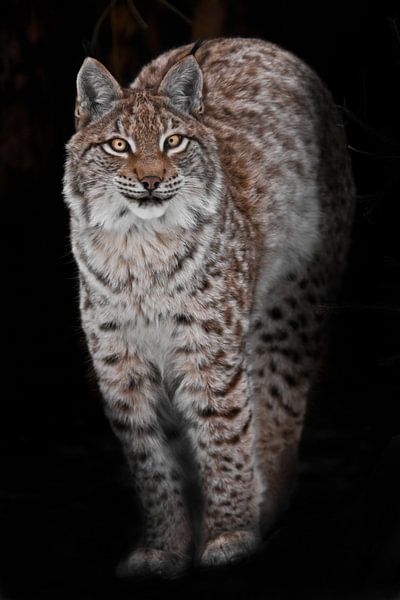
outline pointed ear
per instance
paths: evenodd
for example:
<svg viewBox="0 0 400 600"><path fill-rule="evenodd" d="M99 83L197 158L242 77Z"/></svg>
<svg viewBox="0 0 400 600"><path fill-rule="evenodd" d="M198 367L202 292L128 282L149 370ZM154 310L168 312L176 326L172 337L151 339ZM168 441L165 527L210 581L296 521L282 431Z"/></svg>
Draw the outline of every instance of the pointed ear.
<svg viewBox="0 0 400 600"><path fill-rule="evenodd" d="M77 129L84 127L92 121L99 119L112 109L115 102L123 97L123 91L117 82L103 65L95 59L87 57L83 63L77 77L77 95L75 115Z"/></svg>
<svg viewBox="0 0 400 600"><path fill-rule="evenodd" d="M184 58L171 67L164 77L159 88L159 93L168 97L174 107L180 111L195 114L200 114L203 110L202 94L203 80L203 76L200 68L194 56L191 55Z"/></svg>

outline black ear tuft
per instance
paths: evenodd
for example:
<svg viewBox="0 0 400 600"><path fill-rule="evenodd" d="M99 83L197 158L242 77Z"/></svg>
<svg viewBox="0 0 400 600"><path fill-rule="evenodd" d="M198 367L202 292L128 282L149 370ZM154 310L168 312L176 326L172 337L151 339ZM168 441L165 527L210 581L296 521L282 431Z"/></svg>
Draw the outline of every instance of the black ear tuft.
<svg viewBox="0 0 400 600"><path fill-rule="evenodd" d="M123 93L121 88L114 78L102 64L96 60L88 57L85 60L77 76L77 99L75 116L76 118L76 125L78 129L95 120L99 119L112 109L115 102L123 97Z"/></svg>
<svg viewBox="0 0 400 600"><path fill-rule="evenodd" d="M202 39L198 39L193 46L189 54L195 56L195 54L200 47L204 44L204 40Z"/></svg>
<svg viewBox="0 0 400 600"><path fill-rule="evenodd" d="M173 106L180 111L195 114L202 113L202 96L203 78L201 70L196 60L191 53L171 67L164 77L160 85L159 93L168 97Z"/></svg>

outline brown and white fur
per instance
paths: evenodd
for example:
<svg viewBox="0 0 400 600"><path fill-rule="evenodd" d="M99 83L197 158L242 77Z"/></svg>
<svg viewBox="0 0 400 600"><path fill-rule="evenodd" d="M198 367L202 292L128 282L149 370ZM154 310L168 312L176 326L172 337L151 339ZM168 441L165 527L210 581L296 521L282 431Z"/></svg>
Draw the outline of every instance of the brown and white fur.
<svg viewBox="0 0 400 600"><path fill-rule="evenodd" d="M317 370L327 312L324 307L336 290L344 266L353 209L353 187L341 121L330 96L316 75L302 61L272 44L252 39L219 39L206 42L192 54L190 45L168 52L145 67L129 89L122 89L101 63L87 58L79 73L76 117L77 131L68 144L64 191L71 216L72 249L80 270L80 306L83 326L111 426L121 440L143 509L143 536L121 570L127 573L178 575L193 558L201 565L224 565L251 554L285 503L292 478L309 390ZM199 497L193 509L192 490L196 489Z"/></svg>

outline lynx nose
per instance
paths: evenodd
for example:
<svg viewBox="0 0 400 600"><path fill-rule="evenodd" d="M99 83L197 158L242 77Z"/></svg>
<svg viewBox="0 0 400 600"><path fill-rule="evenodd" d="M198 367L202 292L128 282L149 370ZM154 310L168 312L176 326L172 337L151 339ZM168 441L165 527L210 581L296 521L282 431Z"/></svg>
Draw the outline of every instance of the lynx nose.
<svg viewBox="0 0 400 600"><path fill-rule="evenodd" d="M143 185L146 190L151 191L155 190L158 187L162 180L161 178L157 176L150 175L144 177L140 179L140 183Z"/></svg>

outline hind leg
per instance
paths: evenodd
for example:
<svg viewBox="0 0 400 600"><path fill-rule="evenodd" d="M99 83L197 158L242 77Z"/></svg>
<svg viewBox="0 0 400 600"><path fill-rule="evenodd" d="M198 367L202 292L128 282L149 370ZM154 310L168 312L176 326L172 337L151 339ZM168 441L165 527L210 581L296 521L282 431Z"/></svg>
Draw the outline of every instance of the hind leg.
<svg viewBox="0 0 400 600"><path fill-rule="evenodd" d="M251 377L257 425L256 440L256 453L257 465L263 484L263 498L261 506L261 523L264 533L270 528L276 518L287 506L296 472L297 454L309 392L319 367L322 350L323 330L327 312L322 306L325 296L324 277L297 276L292 273L282 285L268 296L274 298L273 305L265 302L254 319L249 344L250 351Z"/></svg>
<svg viewBox="0 0 400 600"><path fill-rule="evenodd" d="M256 452L258 468L260 472L263 485L262 501L260 507L260 529L263 535L267 534L279 516L288 506L296 474L298 445L301 429L301 423L296 423L293 419L289 419L281 413L278 417L279 410L273 411L267 409L261 416L259 411L258 418L262 421L257 441Z"/></svg>

